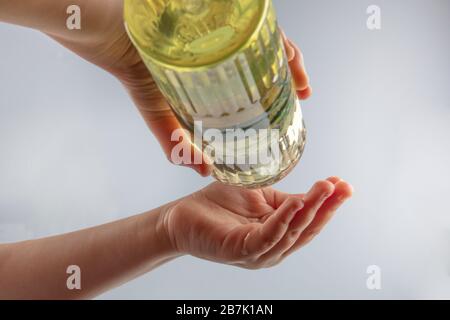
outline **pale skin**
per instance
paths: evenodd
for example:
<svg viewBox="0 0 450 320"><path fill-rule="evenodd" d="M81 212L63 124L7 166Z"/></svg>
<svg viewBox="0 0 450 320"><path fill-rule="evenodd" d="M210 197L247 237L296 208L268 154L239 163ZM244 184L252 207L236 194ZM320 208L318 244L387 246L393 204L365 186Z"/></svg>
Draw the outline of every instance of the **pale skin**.
<svg viewBox="0 0 450 320"><path fill-rule="evenodd" d="M156 209L122 220L84 230L47 238L16 243L0 245L0 299L80 299L91 298L139 276L184 254L212 261L250 269L272 267L313 239L322 229L341 205L352 196L352 186L338 177L332 177L314 184L307 194L288 194L269 188L250 190L214 183L197 192ZM82 57L109 72L122 82L154 135L160 143L165 153L169 155L175 143L170 140L171 133L180 126L128 38L123 27L122 12L123 0L24 0L18 1L0 0L0 21L30 27L45 33ZM306 100L312 93L300 50L285 37L285 45L291 68L296 83L299 98ZM66 8L72 4L80 5L82 14L82 30L67 30L66 25ZM69 265L78 265L82 271L82 290L68 290L66 284L68 276L66 270ZM209 175L210 169L206 164L190 166L204 176Z"/></svg>

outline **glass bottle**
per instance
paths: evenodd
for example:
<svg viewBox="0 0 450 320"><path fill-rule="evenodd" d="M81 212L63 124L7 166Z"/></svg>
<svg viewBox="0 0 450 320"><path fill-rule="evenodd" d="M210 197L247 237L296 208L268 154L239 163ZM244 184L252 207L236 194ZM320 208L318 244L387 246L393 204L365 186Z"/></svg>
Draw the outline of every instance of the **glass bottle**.
<svg viewBox="0 0 450 320"><path fill-rule="evenodd" d="M300 106L288 64L273 5L271 0L125 0L125 20L127 31L158 86L168 101L181 124L192 135L200 136L202 150L213 162L213 177L224 183L252 188L258 188L273 184L283 178L298 162L304 149L306 132Z"/></svg>

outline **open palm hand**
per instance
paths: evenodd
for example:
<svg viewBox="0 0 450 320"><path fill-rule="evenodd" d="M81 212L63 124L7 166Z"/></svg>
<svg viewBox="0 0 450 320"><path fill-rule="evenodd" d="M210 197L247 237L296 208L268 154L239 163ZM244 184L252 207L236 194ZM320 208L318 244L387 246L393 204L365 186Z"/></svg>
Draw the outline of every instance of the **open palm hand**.
<svg viewBox="0 0 450 320"><path fill-rule="evenodd" d="M314 236L318 234L334 213L352 194L352 189L350 185L337 177L333 177L323 181L317 182L307 194L291 195L277 191L271 188L252 190L215 183L181 200L169 210L164 218L167 232L173 246L179 253L192 255L205 259L252 269L272 266L277 264L290 254L312 240Z"/></svg>

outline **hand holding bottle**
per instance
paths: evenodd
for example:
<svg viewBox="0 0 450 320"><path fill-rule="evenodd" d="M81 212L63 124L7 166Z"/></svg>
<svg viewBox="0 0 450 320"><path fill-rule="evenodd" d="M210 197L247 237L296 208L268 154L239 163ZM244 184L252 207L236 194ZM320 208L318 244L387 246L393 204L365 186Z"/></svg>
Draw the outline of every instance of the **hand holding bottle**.
<svg viewBox="0 0 450 320"><path fill-rule="evenodd" d="M182 127L186 129L186 133L177 132L171 137L174 141L171 156L174 163L185 164L200 163L201 158L184 142L189 141L186 136L194 137L195 145L211 163L212 175L219 181L230 185L259 188L271 185L285 177L299 162L305 146L306 132L297 90L304 91L300 96L306 97L310 92L307 87L308 79L303 69L293 77L289 66L302 66L301 52L281 35L272 0L194 0L161 2L125 0L124 14L127 32L161 92L168 102Z"/></svg>
<svg viewBox="0 0 450 320"><path fill-rule="evenodd" d="M123 0L112 0L78 1L83 15L81 30L70 30L66 28L65 22L67 18L66 9L73 3L68 0L55 2L48 1L24 0L21 7L10 1L1 1L0 20L33 28L44 32L86 60L91 62L111 73L124 85L150 129L159 142L169 161L172 148L179 142L171 142L171 132L181 127L170 107L160 92L146 67L129 39L124 26L123 17ZM311 89L301 53L297 46L284 36L284 41L291 71L295 82L299 98L306 99L311 95ZM211 169L204 163L190 166L204 176L209 175ZM23 7L35 8L35 11L23 11ZM46 19L40 19L43 15ZM196 148L193 152L198 152Z"/></svg>
<svg viewBox="0 0 450 320"><path fill-rule="evenodd" d="M83 22L83 26L91 26L76 32L65 30L48 30L47 33L59 42L80 56L113 74L125 87L152 132L159 142L169 161L173 147L179 143L171 141L171 134L181 126L156 84L127 35L123 21L123 0L108 1L104 5L107 10L100 5L103 0L98 4L86 9L86 17ZM283 33L285 45L290 67L295 81L299 98L306 99L311 95L311 87L304 67L302 54L296 45L286 38ZM189 165L203 176L209 175L211 169L204 163L197 165ZM193 148L193 156L198 150Z"/></svg>

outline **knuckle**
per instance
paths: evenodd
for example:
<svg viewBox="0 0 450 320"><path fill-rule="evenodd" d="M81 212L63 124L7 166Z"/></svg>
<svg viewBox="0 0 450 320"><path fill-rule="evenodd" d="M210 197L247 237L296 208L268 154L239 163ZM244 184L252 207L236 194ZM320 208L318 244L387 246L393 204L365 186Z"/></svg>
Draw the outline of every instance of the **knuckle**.
<svg viewBox="0 0 450 320"><path fill-rule="evenodd" d="M247 263L244 267L249 270L257 270L261 269L261 266L257 263Z"/></svg>
<svg viewBox="0 0 450 320"><path fill-rule="evenodd" d="M292 197L285 200L287 201L286 206L287 204L287 210L292 211L296 210L300 210L304 205L304 203L302 199L296 197ZM283 221L286 223L288 222Z"/></svg>
<svg viewBox="0 0 450 320"><path fill-rule="evenodd" d="M277 265L281 262L281 257L277 255L278 256L272 256L262 257L255 261L250 264L252 268L257 269L268 269L273 267Z"/></svg>
<svg viewBox="0 0 450 320"><path fill-rule="evenodd" d="M250 254L243 256L241 256L241 263L249 265L255 264L258 260L259 259L259 255L256 253L250 253Z"/></svg>
<svg viewBox="0 0 450 320"><path fill-rule="evenodd" d="M302 199L295 197L291 197L287 200L288 202L290 207L297 207L302 205L303 203Z"/></svg>
<svg viewBox="0 0 450 320"><path fill-rule="evenodd" d="M268 239L265 240L263 244L263 249L267 249L272 247L277 243L276 238L275 240L272 236L272 238Z"/></svg>
<svg viewBox="0 0 450 320"><path fill-rule="evenodd" d="M285 230L286 229L289 227L290 222L287 218L285 219L279 223L279 229Z"/></svg>
<svg viewBox="0 0 450 320"><path fill-rule="evenodd" d="M294 208L298 208L302 206L303 206L303 200L297 197L293 197L289 199L291 208L296 209Z"/></svg>
<svg viewBox="0 0 450 320"><path fill-rule="evenodd" d="M300 234L300 231L298 230L294 230L290 232L289 235L290 238L298 238Z"/></svg>
<svg viewBox="0 0 450 320"><path fill-rule="evenodd" d="M269 248L273 247L277 242L277 241L276 237L272 234L266 234L262 236L262 248L263 250Z"/></svg>
<svg viewBox="0 0 450 320"><path fill-rule="evenodd" d="M270 259L272 260L265 262L267 263L262 264L262 269L269 269L274 267L280 264L280 259Z"/></svg>
<svg viewBox="0 0 450 320"><path fill-rule="evenodd" d="M305 231L306 235L306 238L310 240L311 240L317 236L320 232L321 230L318 228L312 228L309 230Z"/></svg>
<svg viewBox="0 0 450 320"><path fill-rule="evenodd" d="M245 268L253 270L259 270L267 268L269 268L272 262L273 258L270 257L258 256L254 258L256 259L250 259L252 260L247 259L245 264Z"/></svg>

